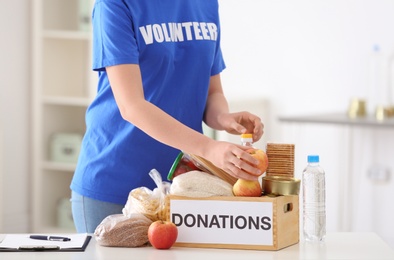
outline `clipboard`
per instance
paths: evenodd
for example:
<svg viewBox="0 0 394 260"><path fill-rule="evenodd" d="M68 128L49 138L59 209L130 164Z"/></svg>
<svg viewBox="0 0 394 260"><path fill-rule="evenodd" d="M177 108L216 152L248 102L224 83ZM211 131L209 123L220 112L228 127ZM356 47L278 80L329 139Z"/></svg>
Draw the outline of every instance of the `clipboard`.
<svg viewBox="0 0 394 260"><path fill-rule="evenodd" d="M84 252L90 241L92 236L85 234L69 234L55 235L58 236L65 236L71 238L71 240L63 242L59 241L39 240L30 239L30 234L7 234L4 238L0 243L0 252L38 252L36 251L45 252L51 252L55 251L62 252Z"/></svg>

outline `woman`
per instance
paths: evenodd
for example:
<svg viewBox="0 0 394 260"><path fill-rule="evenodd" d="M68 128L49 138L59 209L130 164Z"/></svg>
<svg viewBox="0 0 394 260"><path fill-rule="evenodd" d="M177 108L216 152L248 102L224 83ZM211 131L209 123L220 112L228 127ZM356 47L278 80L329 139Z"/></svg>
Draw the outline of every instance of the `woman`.
<svg viewBox="0 0 394 260"><path fill-rule="evenodd" d="M236 178L253 180L262 173L248 163L257 164L257 160L245 152L245 148L232 143L216 141L202 134L202 122L215 129L237 134L249 132L254 134L255 141L259 140L263 133L263 125L258 117L247 112L229 113L228 105L222 89L220 74L225 67L220 46L220 27L217 0L96 0L93 12L93 69L98 72L99 78L97 96L87 110L86 117L87 126L77 167L71 184L73 217L78 232L93 232L102 219L109 215L120 213L126 202L129 193L132 189L144 186L153 189L154 185L148 174L151 169L157 169L165 179L172 164L181 150L204 157Z"/></svg>

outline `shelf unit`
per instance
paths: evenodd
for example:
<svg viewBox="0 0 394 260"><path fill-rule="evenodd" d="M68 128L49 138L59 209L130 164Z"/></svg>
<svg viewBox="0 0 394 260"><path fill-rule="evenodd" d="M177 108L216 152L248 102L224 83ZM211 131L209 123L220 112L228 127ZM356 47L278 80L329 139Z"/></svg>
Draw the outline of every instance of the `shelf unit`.
<svg viewBox="0 0 394 260"><path fill-rule="evenodd" d="M369 127L394 128L394 117L388 117L382 120L377 119L371 115L363 117L355 118L349 118L347 114L338 112L336 113L322 114L312 115L290 116L285 116L279 117L279 121L285 122L302 123L310 123L329 124L350 126Z"/></svg>
<svg viewBox="0 0 394 260"><path fill-rule="evenodd" d="M91 70L91 43L90 16L94 0L32 0L32 127L32 149L31 153L32 173L32 232L60 232L73 230L58 227L58 205L62 199L67 199L71 196L69 187L76 164L51 161L50 148L52 136L57 133L76 133L82 135L85 130L85 112L94 95L96 84L96 76Z"/></svg>

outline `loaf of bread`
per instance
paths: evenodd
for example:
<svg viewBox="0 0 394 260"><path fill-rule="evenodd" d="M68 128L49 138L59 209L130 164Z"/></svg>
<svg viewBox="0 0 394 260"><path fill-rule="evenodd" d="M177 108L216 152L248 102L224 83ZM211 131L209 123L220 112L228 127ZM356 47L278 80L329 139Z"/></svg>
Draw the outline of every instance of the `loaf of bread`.
<svg viewBox="0 0 394 260"><path fill-rule="evenodd" d="M184 173L174 178L170 188L170 194L182 196L193 197L200 197L223 196L233 196L232 189L232 185L220 178L211 174L204 172L195 170Z"/></svg>

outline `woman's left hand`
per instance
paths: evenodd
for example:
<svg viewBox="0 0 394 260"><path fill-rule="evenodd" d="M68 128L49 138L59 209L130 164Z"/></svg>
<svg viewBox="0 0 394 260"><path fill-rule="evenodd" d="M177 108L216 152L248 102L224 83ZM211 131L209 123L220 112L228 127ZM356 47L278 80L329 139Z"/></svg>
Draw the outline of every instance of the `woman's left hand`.
<svg viewBox="0 0 394 260"><path fill-rule="evenodd" d="M259 141L262 136L264 132L264 125L259 117L255 115L245 111L241 112L224 114L220 116L220 121L225 131L232 134L238 134L249 133L253 134L253 142Z"/></svg>

